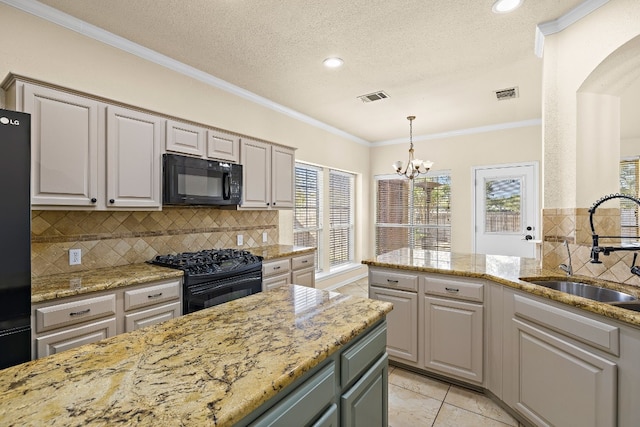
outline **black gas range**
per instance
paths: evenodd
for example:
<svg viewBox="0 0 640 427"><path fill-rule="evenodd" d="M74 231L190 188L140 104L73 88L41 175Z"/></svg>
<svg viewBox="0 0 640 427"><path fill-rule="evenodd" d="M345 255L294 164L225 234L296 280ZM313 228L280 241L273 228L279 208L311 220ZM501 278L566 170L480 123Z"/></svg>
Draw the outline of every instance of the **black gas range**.
<svg viewBox="0 0 640 427"><path fill-rule="evenodd" d="M245 250L225 249L212 249L199 251L157 256L148 262L153 264L184 271L183 298L183 315L262 291L262 257L254 255Z"/></svg>

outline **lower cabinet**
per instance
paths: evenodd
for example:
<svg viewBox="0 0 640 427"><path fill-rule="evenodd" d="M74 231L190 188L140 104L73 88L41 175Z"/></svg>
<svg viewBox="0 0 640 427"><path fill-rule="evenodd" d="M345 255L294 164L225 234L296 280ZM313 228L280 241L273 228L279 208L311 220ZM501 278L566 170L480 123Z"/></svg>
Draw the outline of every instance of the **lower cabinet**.
<svg viewBox="0 0 640 427"><path fill-rule="evenodd" d="M429 296L424 298L424 364L425 368L468 381L482 383L483 363L483 306L479 304Z"/></svg>
<svg viewBox="0 0 640 427"><path fill-rule="evenodd" d="M388 427L388 358L385 351L387 332L387 322L383 321L350 344L344 349L333 354L330 358L298 380L237 424L237 426L264 427L268 426L359 427Z"/></svg>
<svg viewBox="0 0 640 427"><path fill-rule="evenodd" d="M311 287L315 287L315 252L291 257L286 257L268 260L263 262L263 267L262 271L263 277L263 283L262 290L264 291L288 284L293 284Z"/></svg>
<svg viewBox="0 0 640 427"><path fill-rule="evenodd" d="M162 281L72 297L36 304L32 308L32 332L33 336L32 359L40 358L82 345L87 344L177 317L181 315L181 278Z"/></svg>
<svg viewBox="0 0 640 427"><path fill-rule="evenodd" d="M387 326L388 330L387 345L387 352L392 357L412 362L418 362L418 297L416 293L407 291L383 288L372 285L369 289L369 297L377 300L389 302L393 304L394 308L387 316Z"/></svg>

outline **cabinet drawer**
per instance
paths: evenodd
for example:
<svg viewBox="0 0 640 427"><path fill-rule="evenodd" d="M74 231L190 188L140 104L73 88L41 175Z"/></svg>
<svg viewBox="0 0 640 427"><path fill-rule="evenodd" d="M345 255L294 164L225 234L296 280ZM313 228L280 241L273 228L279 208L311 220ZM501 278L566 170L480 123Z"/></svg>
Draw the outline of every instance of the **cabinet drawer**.
<svg viewBox="0 0 640 427"><path fill-rule="evenodd" d="M423 277L424 283L424 293L460 299L479 302L483 302L484 284L464 280L448 279L443 279L431 277Z"/></svg>
<svg viewBox="0 0 640 427"><path fill-rule="evenodd" d="M345 387L367 369L373 361L377 360L379 355L384 354L386 349L386 323L383 323L360 340L354 345L342 353L340 366L341 368L341 386Z"/></svg>
<svg viewBox="0 0 640 427"><path fill-rule="evenodd" d="M181 288L181 282L178 280L134 290L129 290L124 292L124 307L125 311L156 304L167 301L179 299Z"/></svg>
<svg viewBox="0 0 640 427"><path fill-rule="evenodd" d="M255 427L260 426L300 426L307 425L320 415L333 402L336 390L334 361L304 383L249 426Z"/></svg>
<svg viewBox="0 0 640 427"><path fill-rule="evenodd" d="M617 356L620 355L619 328L614 326L579 315L566 310L554 307L523 296L514 295L514 310L517 317L523 318L597 348Z"/></svg>
<svg viewBox="0 0 640 427"><path fill-rule="evenodd" d="M172 319L180 316L181 310L180 301L168 304L150 308L133 313L125 315L125 332L129 332L148 326Z"/></svg>
<svg viewBox="0 0 640 427"><path fill-rule="evenodd" d="M299 256L291 258L291 269L296 270L310 267L314 266L315 262L315 257L313 253L308 255Z"/></svg>
<svg viewBox="0 0 640 427"><path fill-rule="evenodd" d="M116 335L116 322L115 318L110 318L80 326L71 327L58 332L36 338L36 359L54 354L83 345L96 342Z"/></svg>
<svg viewBox="0 0 640 427"><path fill-rule="evenodd" d="M56 328L79 323L94 319L111 315L115 315L116 311L115 303L116 299L115 295L107 295L80 300L36 309L36 332L38 333Z"/></svg>
<svg viewBox="0 0 640 427"><path fill-rule="evenodd" d="M412 291L417 293L418 283L418 277L415 275L404 274L378 270L372 270L370 276L370 284L375 285Z"/></svg>
<svg viewBox="0 0 640 427"><path fill-rule="evenodd" d="M287 259L272 261L265 263L263 263L263 267L262 272L264 277L280 274L289 273L290 269L290 261L287 257Z"/></svg>

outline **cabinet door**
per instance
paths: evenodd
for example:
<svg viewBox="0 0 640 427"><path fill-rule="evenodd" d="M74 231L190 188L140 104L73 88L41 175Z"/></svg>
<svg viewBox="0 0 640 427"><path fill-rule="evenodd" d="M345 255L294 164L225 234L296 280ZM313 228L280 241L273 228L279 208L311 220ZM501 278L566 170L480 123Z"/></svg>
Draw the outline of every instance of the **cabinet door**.
<svg viewBox="0 0 640 427"><path fill-rule="evenodd" d="M348 427L360 427L381 426L386 427L388 424L388 361L387 354L384 354L348 391L341 396L341 426Z"/></svg>
<svg viewBox="0 0 640 427"><path fill-rule="evenodd" d="M160 148L162 124L162 119L148 114L113 106L107 106L107 207L134 207L159 208L161 204L160 194L161 182L161 165Z"/></svg>
<svg viewBox="0 0 640 427"><path fill-rule="evenodd" d="M483 307L479 304L429 297L425 297L424 313L424 358L425 368L466 380L476 383L482 383L483 364Z"/></svg>
<svg viewBox="0 0 640 427"><path fill-rule="evenodd" d="M509 397L515 401L510 404L538 426L584 426L603 427L616 425L617 399L617 368L616 364L555 337L543 330L513 318L512 326L515 337L515 371L513 389L517 395Z"/></svg>
<svg viewBox="0 0 640 427"><path fill-rule="evenodd" d="M222 160L238 163L240 159L240 138L234 135L218 131L208 130L207 133L207 157Z"/></svg>
<svg viewBox="0 0 640 427"><path fill-rule="evenodd" d="M277 146L272 146L272 167L271 165L272 180L271 203L273 208L293 208L294 200L294 179L295 151L288 148Z"/></svg>
<svg viewBox="0 0 640 427"><path fill-rule="evenodd" d="M31 114L32 134L32 205L95 206L98 195L98 151L99 147L98 128L98 103L88 99L46 88L25 84L23 90L23 111Z"/></svg>
<svg viewBox="0 0 640 427"><path fill-rule="evenodd" d="M166 150L179 153L194 155L200 157L204 154L204 145L206 129L187 124L171 120L166 120Z"/></svg>
<svg viewBox="0 0 640 427"><path fill-rule="evenodd" d="M387 315L387 352L392 357L414 362L418 362L418 298L416 293L398 290L370 286L369 291L370 298L383 301L390 302L394 305L394 309Z"/></svg>
<svg viewBox="0 0 640 427"><path fill-rule="evenodd" d="M116 322L115 318L110 318L84 325L67 328L51 334L41 336L36 338L36 358L44 357L86 344L93 343L112 336L116 336Z"/></svg>
<svg viewBox="0 0 640 427"><path fill-rule="evenodd" d="M241 145L241 163L243 166L243 200L242 207L267 209L271 204L271 145L261 142L243 139Z"/></svg>
<svg viewBox="0 0 640 427"><path fill-rule="evenodd" d="M180 302L174 302L174 303L158 306L125 315L125 332L129 332L148 326L172 319L180 316L181 312L181 307Z"/></svg>
<svg viewBox="0 0 640 427"><path fill-rule="evenodd" d="M291 284L291 277L288 272L285 274L274 276L267 277L263 279L262 291L264 291L276 288L280 286Z"/></svg>
<svg viewBox="0 0 640 427"><path fill-rule="evenodd" d="M315 287L315 267L299 270L295 270L291 272L291 283L293 284L305 286L310 287Z"/></svg>

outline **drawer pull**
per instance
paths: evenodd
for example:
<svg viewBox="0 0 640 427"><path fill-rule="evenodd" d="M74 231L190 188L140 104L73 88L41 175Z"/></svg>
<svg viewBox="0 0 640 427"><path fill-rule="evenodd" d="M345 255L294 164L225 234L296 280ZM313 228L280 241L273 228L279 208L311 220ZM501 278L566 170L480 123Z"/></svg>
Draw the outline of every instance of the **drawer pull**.
<svg viewBox="0 0 640 427"><path fill-rule="evenodd" d="M150 299L155 298L162 296L162 294L164 293L160 292L159 293L151 295L148 295L149 300Z"/></svg>
<svg viewBox="0 0 640 427"><path fill-rule="evenodd" d="M275 270L277 270L281 268L281 266L276 266L272 268Z"/></svg>
<svg viewBox="0 0 640 427"><path fill-rule="evenodd" d="M302 263L305 264L303 263L308 263L308 260L304 260L300 262Z"/></svg>
<svg viewBox="0 0 640 427"><path fill-rule="evenodd" d="M459 289L455 288L453 288L445 287L445 290L449 292L455 293L459 292Z"/></svg>
<svg viewBox="0 0 640 427"><path fill-rule="evenodd" d="M389 283L393 283L395 284L399 283L399 280L395 280L387 279L388 284Z"/></svg>
<svg viewBox="0 0 640 427"><path fill-rule="evenodd" d="M90 308L84 310L76 312L70 312L69 315L72 316L76 316L86 314L90 312Z"/></svg>

